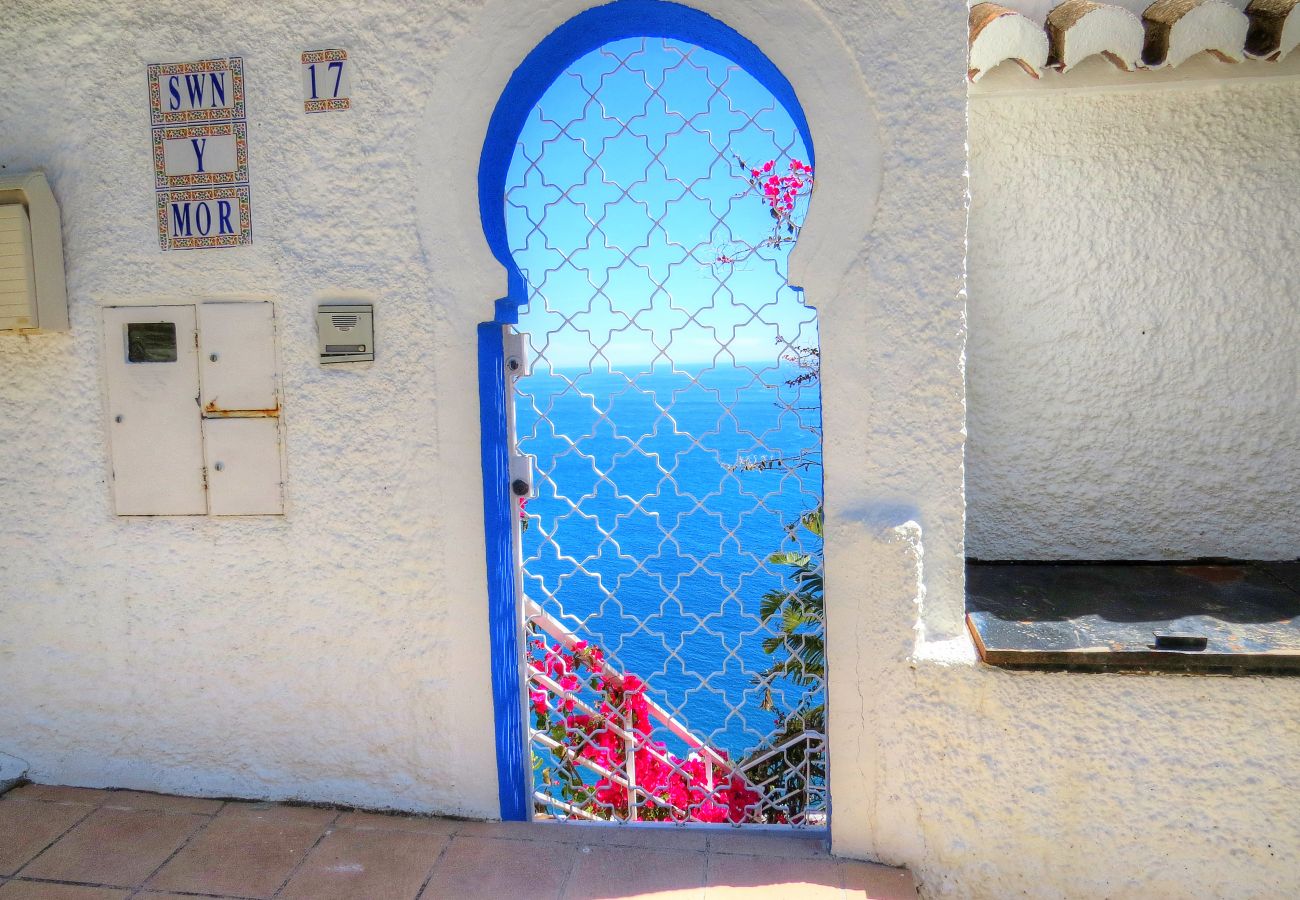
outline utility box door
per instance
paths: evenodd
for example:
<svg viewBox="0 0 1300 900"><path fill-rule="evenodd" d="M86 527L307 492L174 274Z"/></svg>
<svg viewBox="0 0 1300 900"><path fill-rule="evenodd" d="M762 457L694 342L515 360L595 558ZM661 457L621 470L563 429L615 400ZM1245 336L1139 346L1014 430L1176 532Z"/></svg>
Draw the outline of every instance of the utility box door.
<svg viewBox="0 0 1300 900"><path fill-rule="evenodd" d="M206 448L209 477L209 506L212 515L275 515L283 513L281 465L278 419L269 417L251 418L205 418L202 423Z"/></svg>
<svg viewBox="0 0 1300 900"><path fill-rule="evenodd" d="M112 307L104 309L104 344L108 390L113 495L118 515L201 515L207 512L199 399L199 377L194 306L160 306L156 307Z"/></svg>
<svg viewBox="0 0 1300 900"><path fill-rule="evenodd" d="M269 302L206 302L199 305L200 327L200 358L203 415L210 416L232 411L255 411L265 414L278 414L273 304Z"/></svg>

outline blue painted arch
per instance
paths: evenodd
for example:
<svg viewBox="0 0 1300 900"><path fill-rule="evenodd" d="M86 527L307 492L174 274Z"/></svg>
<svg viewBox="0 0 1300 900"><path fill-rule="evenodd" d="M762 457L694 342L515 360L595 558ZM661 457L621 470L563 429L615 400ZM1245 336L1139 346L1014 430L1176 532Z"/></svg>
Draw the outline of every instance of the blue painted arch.
<svg viewBox="0 0 1300 900"><path fill-rule="evenodd" d="M508 274L508 294L496 301L494 319L478 326L481 440L490 642L500 809L502 820L527 821L532 807L532 776L524 717L519 603L514 567L513 524L514 505L510 492L507 408L509 389L504 370L502 326L517 323L519 308L527 302L527 284L510 251L505 219L505 194L507 175L520 133L531 112L556 79L577 59L611 42L632 37L670 38L692 44L731 60L762 84L790 115L815 166L814 146L805 114L789 81L755 44L719 20L699 10L663 0L620 0L582 12L545 37L513 72L492 113L480 158L478 184L481 223L488 245Z"/></svg>

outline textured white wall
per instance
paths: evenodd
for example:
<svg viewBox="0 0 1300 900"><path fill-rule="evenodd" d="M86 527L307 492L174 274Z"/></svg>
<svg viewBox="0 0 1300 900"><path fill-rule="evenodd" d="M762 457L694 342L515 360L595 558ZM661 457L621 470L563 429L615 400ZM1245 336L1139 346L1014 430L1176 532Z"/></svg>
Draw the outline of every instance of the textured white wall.
<svg viewBox="0 0 1300 900"><path fill-rule="evenodd" d="M390 0L324 9L313 3L171 5L116 0L91 7L20 0L0 23L0 165L46 168L63 206L73 323L70 335L0 340L0 752L23 755L38 780L263 797L293 797L490 816L496 813L479 500L474 331L504 284L477 231L472 179L486 118L504 79L534 41L583 5L575 0L538 0L520 17L509 0L413 5ZM1181 897L1206 892L1265 898L1300 893L1290 851L1300 840L1289 784L1300 702L1289 681L1008 674L975 667L961 627L966 12L960 3L721 1L701 4L759 41L805 96L815 137L840 136L836 153L818 145L823 192L804 236L839 235L799 249L809 301L822 311L826 411L831 765L835 850L913 866L930 897ZM278 301L287 414L289 514L282 520L113 519L107 494L96 313L101 304L211 295L215 291ZM239 52L247 58L256 245L247 251L158 254L152 232L143 63ZM376 300L379 360L367 368L325 371L316 366L312 308L319 293L366 292ZM297 51L344 45L358 62L353 114L300 115ZM94 91L81 88L91 58L100 69Z"/></svg>
<svg viewBox="0 0 1300 900"><path fill-rule="evenodd" d="M1157 90L976 94L970 103L971 203L969 269L967 551L980 558L1178 558L1213 556L1286 559L1300 556L1300 266L1295 231L1300 212L1300 77Z"/></svg>
<svg viewBox="0 0 1300 900"><path fill-rule="evenodd" d="M126 2L8 4L0 21L0 161L9 171L44 168L61 203L72 326L69 334L0 338L0 750L28 759L34 779L203 793L315 799L494 816L497 800L483 591L446 581L446 557L468 557L482 580L482 529L477 508L449 505L441 449L449 441L436 422L440 396L475 391L471 367L441 382L431 360L464 337L439 328L440 311L467 300L431 278L412 209L422 150L412 137L428 92L438 85L430 63L466 28L465 7L391 2L364 5ZM109 492L101 392L100 305L212 296L262 297L276 301L286 414L288 515L281 519L114 518ZM160 253L154 231L145 64L229 54L246 57L255 245L247 249ZM322 368L317 364L313 309L320 295L341 290L368 294L376 304L378 359L372 366ZM304 116L297 54L330 45L347 47L357 60L354 112ZM476 442L476 418L460 424Z"/></svg>

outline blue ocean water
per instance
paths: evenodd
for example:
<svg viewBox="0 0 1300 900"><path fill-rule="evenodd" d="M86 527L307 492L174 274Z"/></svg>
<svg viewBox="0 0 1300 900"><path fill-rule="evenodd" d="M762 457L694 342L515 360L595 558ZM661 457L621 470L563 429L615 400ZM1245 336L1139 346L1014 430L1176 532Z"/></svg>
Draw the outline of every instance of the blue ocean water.
<svg viewBox="0 0 1300 900"><path fill-rule="evenodd" d="M784 383L799 373L790 366L753 364L677 372L666 366L636 374L612 371L544 370L519 381L516 412L520 451L536 456L538 496L527 505L531 523L523 538L525 593L576 632L604 647L616 667L646 679L652 696L698 734L738 757L775 731L775 715L759 706L769 686L777 709L789 710L806 701L806 689L783 682L757 684L756 677L772 662L761 641L776 631L760 622L758 610L764 592L790 586L786 568L766 561L776 550L816 551L818 540L805 530L787 528L821 502L819 397L816 384L792 388ZM809 462L803 469L784 463L769 469L731 470L739 461L778 457Z"/></svg>

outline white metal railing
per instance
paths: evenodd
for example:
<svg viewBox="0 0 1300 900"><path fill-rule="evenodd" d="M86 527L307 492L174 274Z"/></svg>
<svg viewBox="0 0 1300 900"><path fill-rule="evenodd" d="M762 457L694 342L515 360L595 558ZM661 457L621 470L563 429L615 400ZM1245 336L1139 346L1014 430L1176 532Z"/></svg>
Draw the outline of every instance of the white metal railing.
<svg viewBox="0 0 1300 900"><path fill-rule="evenodd" d="M685 743L691 751L699 753L706 763L708 774L707 780L709 787L713 786L713 767L717 766L728 771L732 768L725 757L689 730L670 713L652 699L646 697L651 717L655 719L671 734ZM549 636L571 651L580 639L530 599L525 599L526 620L534 623ZM606 661L603 666L603 674L610 677L620 678L624 675Z"/></svg>
<svg viewBox="0 0 1300 900"><path fill-rule="evenodd" d="M698 817L689 806L684 808L652 793L637 781L636 760L640 752L684 775L679 765L653 745L648 736L639 734L633 724L606 717L601 726L625 743L622 772L607 768L540 730L530 728L530 741L568 762L622 787L627 793L627 819L633 823L639 820L638 808L647 804L664 811L675 821L697 821ZM806 787L773 794L784 787L775 777L762 782L753 781L740 767L687 728L660 704L645 696L648 714L659 726L684 743L692 755L705 762L705 790L712 796L719 783L736 777L759 798L754 806L759 809L775 807ZM825 736L810 729L744 761L746 771L804 745L804 757L801 765L802 785L810 784L812 754L825 751ZM527 680L530 687L535 686L592 717L601 713L581 696L582 686L569 689L533 665L528 665ZM525 599L526 621L572 653L581 639L531 600ZM533 797L542 804L559 810L565 815L599 822L603 816L537 790ZM601 676L621 682L627 674L602 661Z"/></svg>

